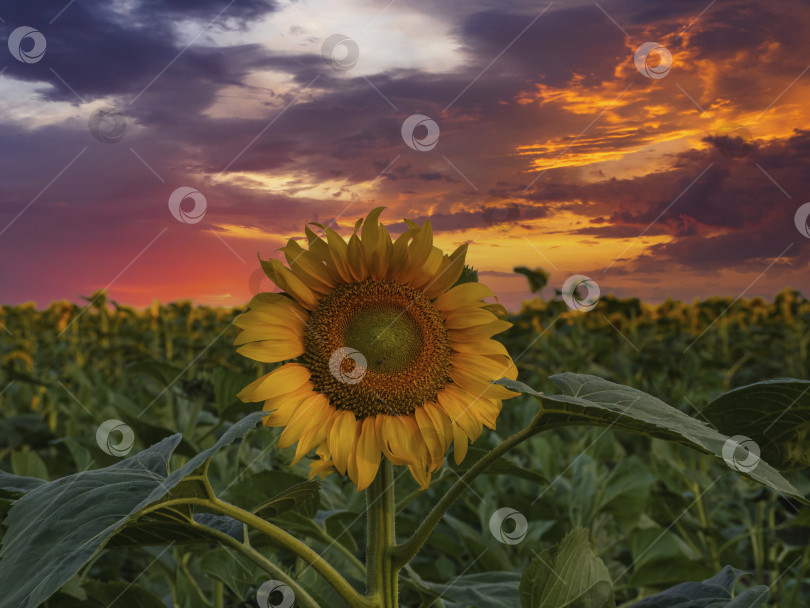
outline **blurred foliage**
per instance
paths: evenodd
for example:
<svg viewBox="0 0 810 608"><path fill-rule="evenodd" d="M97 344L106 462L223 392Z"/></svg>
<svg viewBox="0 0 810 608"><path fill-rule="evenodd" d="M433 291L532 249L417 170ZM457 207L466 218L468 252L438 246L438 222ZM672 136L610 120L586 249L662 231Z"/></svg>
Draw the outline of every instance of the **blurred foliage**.
<svg viewBox="0 0 810 608"><path fill-rule="evenodd" d="M627 605L680 582L706 580L728 565L750 573L737 587L770 586L772 608L800 608L810 605L810 513L795 504L745 480L709 457L659 441L597 428L575 427L544 433L522 444L500 463L497 475L482 475L454 507L402 578L402 606L469 606L472 583L485 585L494 599L516 591L520 572L577 527L589 529L595 554L605 562L615 586L617 605ZM32 304L0 307L0 469L20 476L53 479L119 462L96 444L96 428L107 419L124 420L135 432L134 454L174 432L184 433L171 463L174 469L211 444L251 409L232 398L235 390L272 367L241 358L233 349L235 310L178 302L140 310L116 304L101 291L87 298L86 307L59 301L40 311ZM538 390L555 391L547 377L565 371L593 374L646 391L700 419L700 408L733 388L778 377L809 378L810 303L796 291L784 290L772 301L718 297L691 303L667 301L657 305L605 295L590 313L570 311L562 301L529 300L510 319L515 325L502 338L519 366L519 379ZM111 546L47 603L53 606L104 606L121 593L122 581L137 581L115 605L253 606L262 575L224 547L195 542L164 547ZM358 584L364 576L350 554L362 557L364 542L364 498L351 484L332 474L315 493L301 490L284 513L272 502L268 515L333 561L349 580ZM247 503L273 498L254 496L258 482L284 491L308 476L305 461L289 468L293 451L276 449L277 429L258 428L213 460L209 472L217 492ZM445 467L425 493L398 469L399 535L410 534L458 475L455 467ZM534 399L520 397L506 402L495 432L485 432L474 447L488 449L529 423L538 407ZM288 552L265 543L256 547L316 592L325 607L343 605L318 576ZM517 545L500 543L489 530L490 516L501 507L516 509L528 519L527 537ZM810 494L810 477L805 470L786 475L806 495ZM5 517L12 494L0 493L0 517Z"/></svg>

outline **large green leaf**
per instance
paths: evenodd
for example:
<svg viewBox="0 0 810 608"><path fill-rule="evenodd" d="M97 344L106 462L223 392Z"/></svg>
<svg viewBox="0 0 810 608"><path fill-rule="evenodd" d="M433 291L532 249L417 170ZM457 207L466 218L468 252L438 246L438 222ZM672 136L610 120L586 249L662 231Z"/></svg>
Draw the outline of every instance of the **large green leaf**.
<svg viewBox="0 0 810 608"><path fill-rule="evenodd" d="M168 461L180 440L180 434L169 437L135 455L107 468L79 473L34 488L15 503L4 521L8 528L0 554L0 589L8 590L0 599L0 608L33 608L45 600L66 582L141 510L161 500L184 479L221 449L248 432L267 413L255 412L235 424L211 447L196 455L175 471L168 473Z"/></svg>
<svg viewBox="0 0 810 608"><path fill-rule="evenodd" d="M496 381L512 390L532 395L541 400L543 413L536 425L538 429L546 429L566 425L589 424L633 432L663 439L711 454L723 459L723 449L730 438L718 432L705 423L695 419L652 396L636 389L614 383L595 376L570 373L563 373L551 376L551 380L564 392L559 395L547 395L536 391L522 383L506 379ZM761 459L754 468L742 474L762 484L805 503L810 504L791 483L782 477L778 471Z"/></svg>
<svg viewBox="0 0 810 608"><path fill-rule="evenodd" d="M0 497L11 497L23 494L47 483L47 481L38 478L14 475L0 470Z"/></svg>
<svg viewBox="0 0 810 608"><path fill-rule="evenodd" d="M411 586L433 601L424 601L424 605L436 607L442 605L446 608L502 608L506 606L516 606L518 602L518 596L519 574L511 572L489 572L463 575L452 578L450 581L438 583L424 580L411 568L405 568L409 575L403 578L406 585ZM441 599L441 605L437 600Z"/></svg>
<svg viewBox="0 0 810 608"><path fill-rule="evenodd" d="M614 608L615 603L610 574L604 563L591 550L588 530L577 529L570 532L556 549L547 551L535 558L525 570L520 583L520 601L523 608Z"/></svg>
<svg viewBox="0 0 810 608"><path fill-rule="evenodd" d="M769 591L767 586L759 586L750 588L739 594L732 599L731 595L735 583L744 573L727 565L723 570L711 578L699 583L695 582L683 583L632 605L632 608L758 608L765 605L769 598Z"/></svg>
<svg viewBox="0 0 810 608"><path fill-rule="evenodd" d="M733 390L719 397L702 410L703 415L721 431L730 435L742 435L754 440L760 449L762 457L768 462L782 470L804 469L810 467L810 381L784 378L755 383Z"/></svg>
<svg viewBox="0 0 810 608"><path fill-rule="evenodd" d="M224 499L266 519L271 519L289 510L294 509L311 517L318 511L320 482L316 480L307 480L285 471L262 471L248 476L243 480L232 485L223 492Z"/></svg>
<svg viewBox="0 0 810 608"><path fill-rule="evenodd" d="M124 582L110 582L88 581L84 586L87 592L103 606L114 606L118 608L165 608L165 604L161 599L142 587ZM91 601L89 605L95 605Z"/></svg>
<svg viewBox="0 0 810 608"><path fill-rule="evenodd" d="M199 565L201 571L206 574L221 581L231 589L238 598L245 599L253 587L267 579L267 574L252 561L243 555L230 548L221 546L204 554L201 559Z"/></svg>

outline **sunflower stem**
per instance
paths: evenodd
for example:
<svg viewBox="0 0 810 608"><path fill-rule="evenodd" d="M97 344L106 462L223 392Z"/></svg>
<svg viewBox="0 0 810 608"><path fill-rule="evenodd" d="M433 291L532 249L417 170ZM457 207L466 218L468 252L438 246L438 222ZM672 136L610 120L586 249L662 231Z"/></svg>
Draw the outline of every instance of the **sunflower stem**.
<svg viewBox="0 0 810 608"><path fill-rule="evenodd" d="M444 515L452 505L469 486L487 467L516 446L544 429L539 424L542 408L532 422L525 428L501 443L478 461L454 483L438 502L408 540L392 548L391 554L393 566L397 571L409 563L426 541Z"/></svg>
<svg viewBox="0 0 810 608"><path fill-rule="evenodd" d="M367 595L377 598L380 608L398 608L398 578L400 568L393 566L392 551L396 543L395 530L395 505L393 467L391 462L384 458L376 478L369 487L367 494Z"/></svg>

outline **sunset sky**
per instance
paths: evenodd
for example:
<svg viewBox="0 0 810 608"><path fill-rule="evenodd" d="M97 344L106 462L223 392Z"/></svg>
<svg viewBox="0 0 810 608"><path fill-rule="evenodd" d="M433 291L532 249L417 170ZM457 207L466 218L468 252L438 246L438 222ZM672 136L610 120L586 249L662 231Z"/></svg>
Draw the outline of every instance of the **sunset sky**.
<svg viewBox="0 0 810 608"><path fill-rule="evenodd" d="M9 0L0 5L0 303L71 301L106 286L112 299L137 306L188 298L201 303L240 306L270 281L259 281L257 253L266 259L311 221L329 224L348 236L356 219L377 206L387 206L383 218L397 234L403 217L432 221L438 246L448 249L469 241L469 261L510 309L529 295L525 278L512 272L515 266L541 267L552 273L547 298L573 274L591 276L602 292L654 301L724 295L769 296L789 285L809 295L810 239L797 227L796 211L810 199L810 4L801 1L617 0L552 2L349 0ZM671 70L648 58L649 78L633 62L637 49L649 41L671 53ZM184 200L173 216L169 200L180 187L200 194ZM406 145L402 124L418 113L422 122Z"/></svg>

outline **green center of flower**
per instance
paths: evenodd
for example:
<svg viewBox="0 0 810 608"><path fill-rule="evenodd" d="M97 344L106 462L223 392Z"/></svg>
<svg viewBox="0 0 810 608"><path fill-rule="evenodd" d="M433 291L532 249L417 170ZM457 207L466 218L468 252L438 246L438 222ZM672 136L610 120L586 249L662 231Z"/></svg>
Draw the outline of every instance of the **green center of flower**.
<svg viewBox="0 0 810 608"><path fill-rule="evenodd" d="M408 310L375 303L360 311L348 322L345 334L346 344L363 354L367 361L367 368L378 373L403 372L414 362L422 343L419 329Z"/></svg>
<svg viewBox="0 0 810 608"><path fill-rule="evenodd" d="M316 390L325 394L336 409L349 409L359 419L376 414L407 415L428 401L436 401L436 392L448 382L452 351L442 315L420 291L398 282L366 279L360 282L338 286L329 294L322 297L305 328L303 360L311 372L311 379Z"/></svg>

